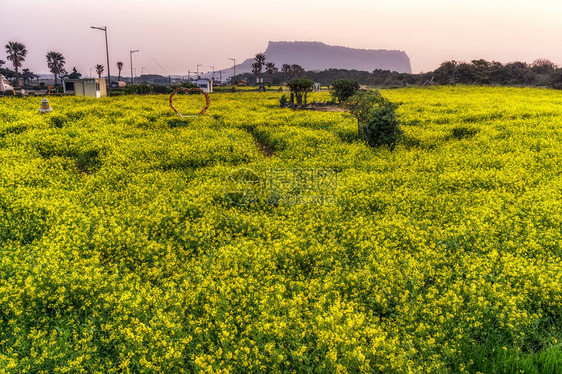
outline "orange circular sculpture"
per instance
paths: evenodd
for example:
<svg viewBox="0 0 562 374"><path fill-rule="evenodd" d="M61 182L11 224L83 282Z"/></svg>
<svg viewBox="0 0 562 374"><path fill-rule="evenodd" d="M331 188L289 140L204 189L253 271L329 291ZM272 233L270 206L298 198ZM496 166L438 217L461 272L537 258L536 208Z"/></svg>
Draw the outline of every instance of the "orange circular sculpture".
<svg viewBox="0 0 562 374"><path fill-rule="evenodd" d="M179 116L184 117L195 117L203 115L209 107L210 105L210 98L208 94L203 90L199 88L186 88L180 87L173 91L169 99L170 106ZM206 100L206 104L204 108L197 114L199 115L184 115L182 114L174 107L173 102L173 98L175 94L180 91L183 91L187 93L192 92L200 92L204 95Z"/></svg>

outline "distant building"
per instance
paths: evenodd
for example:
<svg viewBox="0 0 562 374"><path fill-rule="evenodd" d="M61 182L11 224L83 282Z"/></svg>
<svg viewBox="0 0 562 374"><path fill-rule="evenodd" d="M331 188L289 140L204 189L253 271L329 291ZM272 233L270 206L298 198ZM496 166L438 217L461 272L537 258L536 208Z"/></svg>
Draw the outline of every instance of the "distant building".
<svg viewBox="0 0 562 374"><path fill-rule="evenodd" d="M65 94L69 94L79 96L99 98L107 96L107 92L106 83L105 79L93 78L89 78L87 79L69 79L63 81L63 89Z"/></svg>
<svg viewBox="0 0 562 374"><path fill-rule="evenodd" d="M211 79L203 78L199 78L201 79L197 79L195 82L197 86L198 87L207 93L212 93L213 91L213 82Z"/></svg>

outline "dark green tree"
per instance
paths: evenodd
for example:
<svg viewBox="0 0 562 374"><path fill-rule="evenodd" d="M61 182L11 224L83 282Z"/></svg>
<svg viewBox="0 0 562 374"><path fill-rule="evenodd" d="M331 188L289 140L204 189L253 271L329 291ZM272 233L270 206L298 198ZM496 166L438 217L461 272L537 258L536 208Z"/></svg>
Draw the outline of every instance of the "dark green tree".
<svg viewBox="0 0 562 374"><path fill-rule="evenodd" d="M22 67L22 62L24 62L27 54L27 50L25 46L21 43L17 42L9 42L5 47L8 60L12 62L14 67L16 80L14 86L15 87L19 87L19 68Z"/></svg>
<svg viewBox="0 0 562 374"><path fill-rule="evenodd" d="M296 78L287 83L287 85L291 91L295 96L298 105L303 104L307 104L307 94L312 91L314 85L313 81L307 78Z"/></svg>
<svg viewBox="0 0 562 374"><path fill-rule="evenodd" d="M48 52L46 56L48 68L50 69L50 72L54 74L55 82L55 87L57 84L57 77L60 76L64 68L65 62L66 62L64 57L61 53L52 51Z"/></svg>

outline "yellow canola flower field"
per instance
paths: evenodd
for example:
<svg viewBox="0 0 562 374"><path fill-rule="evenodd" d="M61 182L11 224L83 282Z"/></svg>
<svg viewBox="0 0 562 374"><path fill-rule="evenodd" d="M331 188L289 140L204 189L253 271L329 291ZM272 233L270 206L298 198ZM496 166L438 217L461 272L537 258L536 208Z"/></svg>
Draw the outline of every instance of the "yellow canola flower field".
<svg viewBox="0 0 562 374"><path fill-rule="evenodd" d="M357 121L344 112L294 111L277 107L282 92L211 94L211 107L203 118L179 118L167 105L167 96L119 97L98 100L72 97L50 97L53 114L39 115L39 98L0 98L0 373L294 373L311 372L334 373L561 373L562 369L562 93L545 89L442 87L383 91L383 95L396 103L405 138L393 149L368 147L357 138ZM199 95L175 97L175 105L183 114L197 113L204 102ZM327 93L313 93L309 100L328 100Z"/></svg>

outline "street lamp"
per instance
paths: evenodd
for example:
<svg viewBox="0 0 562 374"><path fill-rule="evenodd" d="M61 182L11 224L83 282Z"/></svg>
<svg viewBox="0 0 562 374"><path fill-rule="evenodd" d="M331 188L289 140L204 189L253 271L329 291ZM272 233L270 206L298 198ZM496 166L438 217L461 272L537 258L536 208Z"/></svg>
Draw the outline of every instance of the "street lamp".
<svg viewBox="0 0 562 374"><path fill-rule="evenodd" d="M236 59L234 58L230 58L228 59L233 61L233 70L234 68L233 76L232 81L233 79L233 85L235 85L235 82L234 82L236 74L235 68L236 64Z"/></svg>
<svg viewBox="0 0 562 374"><path fill-rule="evenodd" d="M134 84L133 65L132 54L140 51L138 50L130 50L130 56L131 74L131 84Z"/></svg>
<svg viewBox="0 0 562 374"><path fill-rule="evenodd" d="M200 79L199 74L199 67L204 65L200 64L197 64L197 79Z"/></svg>
<svg viewBox="0 0 562 374"><path fill-rule="evenodd" d="M144 69L147 67L141 67L141 76L144 75Z"/></svg>
<svg viewBox="0 0 562 374"><path fill-rule="evenodd" d="M107 89L109 92L110 88L110 65L109 58L108 45L107 32L107 28L106 26L102 27L97 27L91 26L92 29L95 29L104 31L105 33L106 50L108 75L107 78Z"/></svg>

